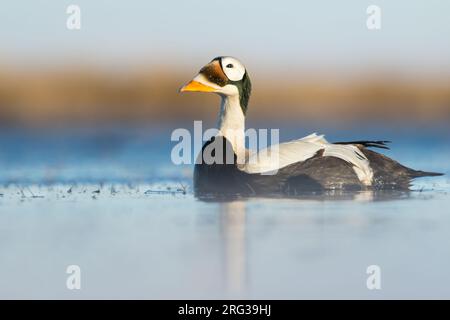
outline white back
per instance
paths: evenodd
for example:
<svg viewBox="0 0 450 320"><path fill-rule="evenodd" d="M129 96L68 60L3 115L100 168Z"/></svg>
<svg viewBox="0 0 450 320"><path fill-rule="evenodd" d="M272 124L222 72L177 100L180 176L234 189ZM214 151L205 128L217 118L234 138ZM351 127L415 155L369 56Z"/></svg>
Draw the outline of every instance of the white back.
<svg viewBox="0 0 450 320"><path fill-rule="evenodd" d="M338 145L332 144L325 140L324 136L314 133L301 139L292 141L269 147L251 155L242 170L248 173L254 174L258 173L262 174L266 173L275 172L280 169L294 163L304 161L314 156L319 150L324 150L323 156L330 156L339 158L353 164L353 168L360 181L366 185L372 185L373 173L368 160L355 145Z"/></svg>

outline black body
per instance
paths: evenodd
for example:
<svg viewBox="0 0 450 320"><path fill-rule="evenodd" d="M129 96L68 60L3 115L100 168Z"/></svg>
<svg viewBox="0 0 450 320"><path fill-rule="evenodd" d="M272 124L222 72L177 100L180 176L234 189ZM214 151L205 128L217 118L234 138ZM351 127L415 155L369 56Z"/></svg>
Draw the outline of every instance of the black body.
<svg viewBox="0 0 450 320"><path fill-rule="evenodd" d="M202 162L198 158L194 173L194 191L197 196L206 195L241 195L245 196L264 195L297 195L315 193L336 190L356 191L365 190L409 190L412 179L424 176L434 176L442 174L412 170L383 155L367 149L364 145L373 146L378 143L383 147L385 142L378 141L374 142L366 141L357 143L353 142L340 142L340 144L356 144L368 159L374 174L372 186L368 187L361 183L353 169L352 164L336 157L324 156L321 150L315 156L302 162L298 162L282 168L273 175L249 174L238 169L236 158L230 143L224 137L214 137L205 144L202 149ZM206 148L222 154L213 154L216 161L207 165L203 160L209 157L204 154ZM226 154L232 155L233 162L226 163Z"/></svg>

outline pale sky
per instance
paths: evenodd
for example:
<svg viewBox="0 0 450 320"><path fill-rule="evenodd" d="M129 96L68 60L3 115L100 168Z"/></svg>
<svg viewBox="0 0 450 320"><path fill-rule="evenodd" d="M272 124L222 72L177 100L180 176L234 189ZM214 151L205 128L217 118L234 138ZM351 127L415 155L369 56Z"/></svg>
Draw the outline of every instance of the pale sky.
<svg viewBox="0 0 450 320"><path fill-rule="evenodd" d="M0 61L51 61L91 60L118 65L125 62L142 61L158 62L164 60L169 63L198 66L218 55L232 55L259 66L336 66L365 67L376 64L398 66L406 68L425 68L450 69L450 1L440 0L341 0L289 1L233 0L223 1L186 0L182 1L164 0L15 0L2 2L0 6ZM381 30L369 31L366 26L366 8L373 3L382 9ZM81 9L81 30L71 31L66 28L66 9L69 4L78 4Z"/></svg>

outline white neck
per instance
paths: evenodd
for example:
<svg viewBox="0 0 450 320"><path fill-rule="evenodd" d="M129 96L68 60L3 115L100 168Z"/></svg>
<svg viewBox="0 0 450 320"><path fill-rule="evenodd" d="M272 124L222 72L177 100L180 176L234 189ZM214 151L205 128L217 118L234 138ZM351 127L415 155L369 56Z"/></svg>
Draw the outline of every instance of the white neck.
<svg viewBox="0 0 450 320"><path fill-rule="evenodd" d="M239 95L233 95L231 96L223 96L222 99L220 112L218 122L219 134L226 138L230 142L237 157L237 163L245 163L245 118L240 103Z"/></svg>

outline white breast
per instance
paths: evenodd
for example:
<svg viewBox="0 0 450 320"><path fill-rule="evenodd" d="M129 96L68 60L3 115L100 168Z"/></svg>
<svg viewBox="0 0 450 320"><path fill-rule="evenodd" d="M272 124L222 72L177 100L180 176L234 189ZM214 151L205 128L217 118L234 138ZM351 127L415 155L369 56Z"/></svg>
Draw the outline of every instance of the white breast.
<svg viewBox="0 0 450 320"><path fill-rule="evenodd" d="M318 151L323 150L323 156L330 156L339 158L353 164L353 168L360 181L364 184L368 186L372 185L373 172L369 165L369 161L361 151L354 145L337 145L329 143L323 136L315 133L300 139L272 146L250 155L245 165L240 169L251 174L274 174L278 170L291 164L304 161L314 156Z"/></svg>

